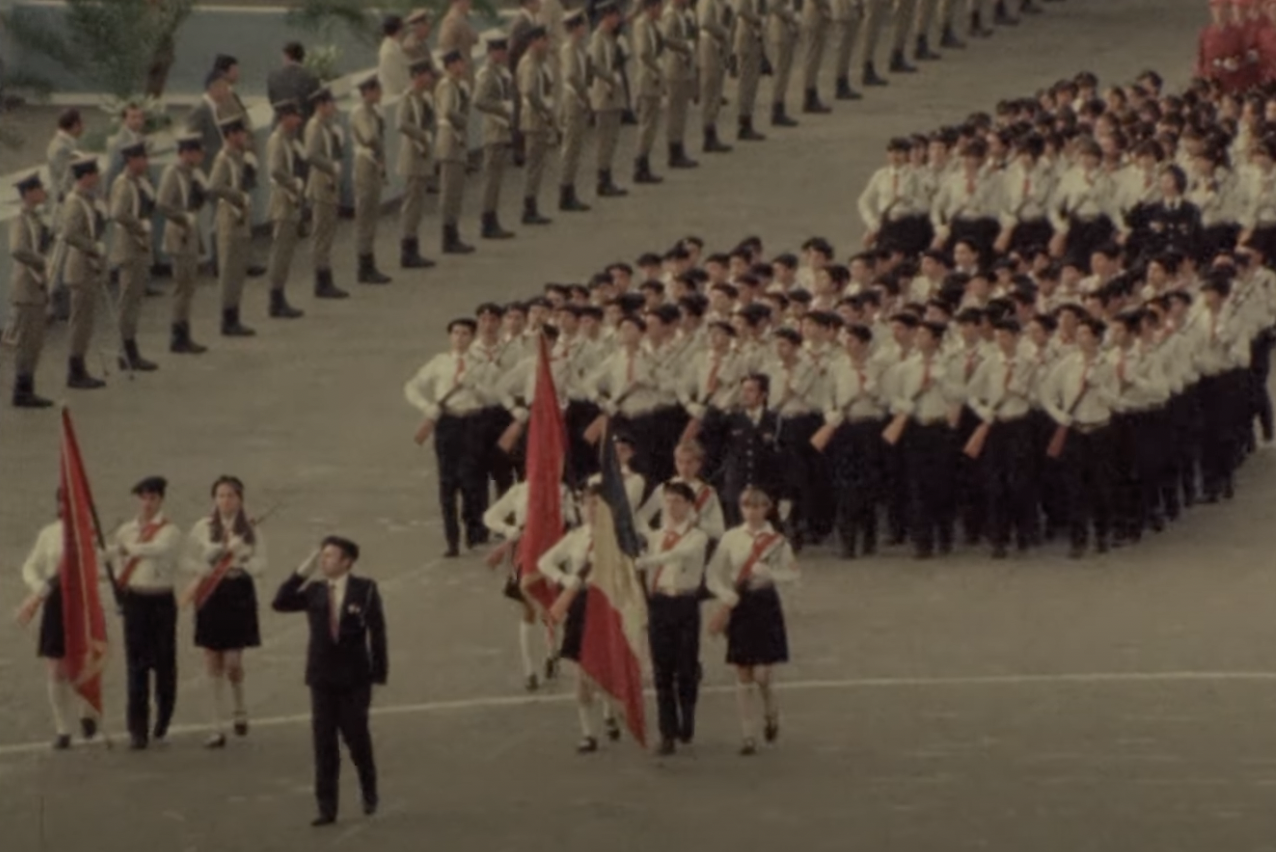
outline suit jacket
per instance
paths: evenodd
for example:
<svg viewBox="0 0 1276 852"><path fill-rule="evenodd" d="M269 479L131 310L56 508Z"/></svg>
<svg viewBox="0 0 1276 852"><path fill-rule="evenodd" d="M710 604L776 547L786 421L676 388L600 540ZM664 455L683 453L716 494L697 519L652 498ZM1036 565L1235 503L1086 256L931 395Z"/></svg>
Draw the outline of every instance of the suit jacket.
<svg viewBox="0 0 1276 852"><path fill-rule="evenodd" d="M398 168L400 175L421 177L430 174L429 159L431 152L435 122L434 98L428 91L419 93L409 88L398 105L397 113L399 133L404 137L399 144Z"/></svg>
<svg viewBox="0 0 1276 852"><path fill-rule="evenodd" d="M309 169L306 198L314 202L336 205L339 200L339 188L342 160L341 142L337 130L315 115L307 123L304 134L306 159Z"/></svg>
<svg viewBox="0 0 1276 852"><path fill-rule="evenodd" d="M620 74L622 61L616 37L598 28L591 37L589 49L589 65L593 80L590 90L591 107L596 111L612 111L623 110L625 105L625 93Z"/></svg>
<svg viewBox="0 0 1276 852"><path fill-rule="evenodd" d="M439 162L465 162L468 154L467 136L471 98L468 84L463 81L458 81L449 76L444 76L437 86L435 97L438 126L438 135L436 156Z"/></svg>
<svg viewBox="0 0 1276 852"><path fill-rule="evenodd" d="M175 162L165 167L157 193L157 208L165 220L161 249L170 256L180 255L197 256L202 250L201 230L199 226L199 211L203 206L208 178L199 170L186 170Z"/></svg>
<svg viewBox="0 0 1276 852"><path fill-rule="evenodd" d="M1145 239L1142 248L1146 257L1172 250L1195 257L1200 245L1202 234L1201 214L1198 207L1191 202L1180 200L1176 209L1171 210L1167 202L1161 201L1147 206L1144 212Z"/></svg>
<svg viewBox="0 0 1276 852"><path fill-rule="evenodd" d="M522 99L522 108L520 112L519 129L525 132L545 132L551 130L555 123L552 102L552 76L546 61L536 59L531 53L526 53L518 66L517 79L519 92Z"/></svg>
<svg viewBox="0 0 1276 852"><path fill-rule="evenodd" d="M469 60L473 50L478 41L478 35L466 16L453 7L444 17L440 25L438 37L438 49L445 55L454 49L460 52Z"/></svg>
<svg viewBox="0 0 1276 852"><path fill-rule="evenodd" d="M512 141L511 124L513 117L513 105L516 94L512 77L504 67L488 61L477 74L474 106L482 115L482 145L507 144Z"/></svg>
<svg viewBox="0 0 1276 852"><path fill-rule="evenodd" d="M760 487L775 500L779 497L783 474L778 445L780 426L778 414L769 409L764 412L756 426L745 412L735 412L728 417L726 427L727 439L723 466L724 472L724 492L734 499L748 486Z"/></svg>
<svg viewBox="0 0 1276 852"><path fill-rule="evenodd" d="M43 221L38 209L24 210L12 223L9 230L9 251L13 262L12 283L10 302L15 305L33 305L44 304L47 298L46 281L46 260L51 240L51 232Z"/></svg>
<svg viewBox="0 0 1276 852"><path fill-rule="evenodd" d="M384 176L386 168L384 119L376 107L366 103L360 103L350 113L350 125L355 157L354 178L363 185L368 185L364 181L378 181Z"/></svg>
<svg viewBox="0 0 1276 852"><path fill-rule="evenodd" d="M271 105L286 100L297 101L304 117L309 118L314 108L309 98L320 88L321 83L314 72L300 64L290 63L270 71L267 78L267 96Z"/></svg>
<svg viewBox="0 0 1276 852"><path fill-rule="evenodd" d="M731 51L730 44L730 31L728 25L728 10L723 0L698 0L696 8L699 33L698 44L699 68L716 70L725 67L726 60Z"/></svg>
<svg viewBox="0 0 1276 852"><path fill-rule="evenodd" d="M377 585L370 579L348 574L336 640L331 633L329 587L323 580L307 584L309 578L293 573L280 587L273 602L273 609L278 612L306 612L310 630L305 680L307 686L320 689L351 689L386 683L388 675L388 651L384 613Z"/></svg>
<svg viewBox="0 0 1276 852"><path fill-rule="evenodd" d="M208 192L209 198L218 200L216 211L216 219L219 230L225 227L235 232L246 235L251 233L250 213L251 209L251 197L244 186L245 170L244 156L228 148L222 150L214 162L210 175Z"/></svg>
<svg viewBox="0 0 1276 852"><path fill-rule="evenodd" d="M59 201L71 192L74 186L74 179L70 170L70 165L78 148L78 141L70 135L60 130L54 136L47 147L46 156L50 175L51 195Z"/></svg>

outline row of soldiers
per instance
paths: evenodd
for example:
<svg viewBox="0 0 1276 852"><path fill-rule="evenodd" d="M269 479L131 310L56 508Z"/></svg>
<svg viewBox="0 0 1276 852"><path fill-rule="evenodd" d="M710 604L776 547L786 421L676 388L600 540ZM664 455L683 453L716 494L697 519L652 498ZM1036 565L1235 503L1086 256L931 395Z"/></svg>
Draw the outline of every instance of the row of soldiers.
<svg viewBox="0 0 1276 852"><path fill-rule="evenodd" d="M204 97L188 117L189 131L177 137L177 159L153 182L141 108L127 107L102 179L97 159L77 151L84 124L75 110L65 113L50 147L50 189L35 174L17 184L24 210L10 237L15 269L6 341L17 350L14 405L45 407L34 386L50 295L71 320L67 386L77 389L99 389L105 381L89 372L88 356L97 315L105 311L118 336L119 354L98 352L105 373L108 357L131 374L158 368L138 350L137 320L153 267L152 220L164 227L158 248L169 260L174 281L169 351L189 355L207 351L191 334L191 307L200 260L210 254L220 288L220 333L230 338L256 334L240 317L246 278L265 274L269 280L269 316L286 320L303 315L284 294L300 239L311 236L315 298L338 299L349 296L334 280L332 258L345 148L352 148L358 282L388 284L373 250L388 164L386 133L402 135L397 168L406 181L401 217L400 265L407 270L434 266L420 251L419 233L427 192L440 191L443 252L461 254L474 251L459 235L471 111L482 115L481 235L492 240L512 237L497 218L505 166L513 147L515 163L526 165L522 223L548 225L538 203L547 163L555 148L561 155L558 208L572 213L589 210L575 189L588 124L596 126L598 196L627 195L612 177L620 124L636 101L639 127L634 176L638 183L659 183L650 162L663 108L667 113L669 163L672 168L694 168L684 143L690 102L700 101L706 152L728 152L715 129L729 66L739 78L739 139L758 140L751 117L761 73L774 56L773 124L791 125L783 104L800 31L805 45L806 112L825 112L815 89L831 16L839 22L838 97L852 97L845 66L863 23L866 83L880 83L870 56L890 3L807 3L798 22L796 7L747 3L735 11L722 1L644 0L633 17L632 45L621 37L626 15L613 1L592 6L594 33L583 10L556 16L538 0L526 0L506 37L488 40L486 61L476 74L468 66L477 36L468 20L469 0L454 0L441 26L442 68L436 67L429 48L430 16L424 9L388 22L378 73L360 81L348 139L338 120L335 98L304 66L304 47L286 44L283 63L268 79L276 127L260 161L248 112L237 91L241 63L231 55L216 56ZM250 240L252 193L264 179L270 182L271 249L265 266L254 262ZM933 59L927 40L936 4L900 1L895 7L897 42L918 27L918 54ZM388 129L380 105L384 95L401 98L396 129ZM912 71L897 45L893 71ZM118 299L101 286L108 279L118 284ZM631 98L629 52L637 75ZM946 30L945 44L961 44Z"/></svg>

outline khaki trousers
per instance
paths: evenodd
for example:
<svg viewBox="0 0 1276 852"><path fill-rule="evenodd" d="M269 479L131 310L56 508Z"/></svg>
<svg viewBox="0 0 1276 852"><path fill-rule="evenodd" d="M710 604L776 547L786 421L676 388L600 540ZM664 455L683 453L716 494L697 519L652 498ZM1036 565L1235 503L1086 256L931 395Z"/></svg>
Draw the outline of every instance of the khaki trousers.
<svg viewBox="0 0 1276 852"><path fill-rule="evenodd" d="M461 215L466 169L464 162L450 161L440 162L440 189L441 197L440 201L442 222L445 226L457 226Z"/></svg>
<svg viewBox="0 0 1276 852"><path fill-rule="evenodd" d="M71 357L84 358L92 338L98 301L106 295L98 281L80 283L66 282L70 298L70 307L68 353Z"/></svg>
<svg viewBox="0 0 1276 852"><path fill-rule="evenodd" d="M738 102L738 114L740 118L751 118L755 107L761 74L761 42L756 42L739 55L739 82L737 94Z"/></svg>
<svg viewBox="0 0 1276 852"><path fill-rule="evenodd" d="M577 105L565 107L562 112L562 136L560 148L561 169L560 174L560 186L574 186L579 169L586 125L585 113L583 108Z"/></svg>
<svg viewBox="0 0 1276 852"><path fill-rule="evenodd" d="M47 307L45 303L31 304L11 305L12 314L11 321L13 330L16 334L15 345L15 372L21 376L34 376L43 346L47 322L46 315Z"/></svg>
<svg viewBox="0 0 1276 852"><path fill-rule="evenodd" d="M637 106L638 121L639 123L636 156L640 158L649 157L655 141L658 131L661 107L661 98L657 96L639 96Z"/></svg>
<svg viewBox="0 0 1276 852"><path fill-rule="evenodd" d="M145 294L149 270L149 257L137 257L124 261L118 268L119 292L118 315L119 329L122 340L133 340L136 336L142 301Z"/></svg>
<svg viewBox="0 0 1276 852"><path fill-rule="evenodd" d="M221 294L222 310L239 308L247 272L249 239L238 224L231 226L225 219L227 214L219 214L218 219L217 247L218 255L218 275Z"/></svg>
<svg viewBox="0 0 1276 852"><path fill-rule="evenodd" d="M483 146L483 171L481 189L482 213L496 213L499 208L501 185L510 148L510 143L497 143Z"/></svg>
<svg viewBox="0 0 1276 852"><path fill-rule="evenodd" d="M524 198L537 198L542 184L549 146L549 131L525 131L524 135L525 143L525 173Z"/></svg>
<svg viewBox="0 0 1276 852"><path fill-rule="evenodd" d="M849 20L835 22L835 31L837 37L835 59L835 71L838 79L849 78L854 47L859 35L864 16L862 9L856 9Z"/></svg>
<svg viewBox="0 0 1276 852"><path fill-rule="evenodd" d="M331 256L337 226L338 210L336 203L313 201L312 206L312 255L315 272L330 271L332 267Z"/></svg>
<svg viewBox="0 0 1276 852"><path fill-rule="evenodd" d="M721 101L725 84L725 69L720 62L712 62L702 66L700 72L700 104L702 123L704 127L715 126L721 109Z"/></svg>
<svg viewBox="0 0 1276 852"><path fill-rule="evenodd" d="M894 19L893 46L893 51L903 51L907 44L909 36L913 31L916 20L916 6L917 0L896 0Z"/></svg>
<svg viewBox="0 0 1276 852"><path fill-rule="evenodd" d="M597 169L601 172L611 172L618 142L622 110L609 109L596 112L597 150Z"/></svg>
<svg viewBox="0 0 1276 852"><path fill-rule="evenodd" d="M401 212L401 218L402 238L407 239L417 239L421 222L423 218L425 201L428 189L429 173L418 175L410 175L405 178L405 186Z"/></svg>
<svg viewBox="0 0 1276 852"><path fill-rule="evenodd" d="M668 109L666 133L667 140L670 145L684 145L689 105L695 89L694 79L671 79L668 84Z"/></svg>
<svg viewBox="0 0 1276 852"><path fill-rule="evenodd" d="M796 37L791 32L787 26L779 25L777 33L772 41L773 58L772 103L784 103L786 97L795 56Z"/></svg>
<svg viewBox="0 0 1276 852"><path fill-rule="evenodd" d="M289 275L296 248L299 241L298 228L299 222L293 218L286 218L275 221L272 233L273 238L267 266L269 284L272 291L283 292Z"/></svg>
<svg viewBox="0 0 1276 852"><path fill-rule="evenodd" d="M861 53L862 61L867 64L876 62L877 49L880 41L881 33L887 19L891 0L865 0L865 12L862 30L864 39Z"/></svg>
<svg viewBox="0 0 1276 852"><path fill-rule="evenodd" d="M196 273L198 261L197 254L171 254L172 273L174 284L172 323L189 323L196 282Z"/></svg>
<svg viewBox="0 0 1276 852"><path fill-rule="evenodd" d="M818 88L818 79L828 38L829 29L826 21L821 21L818 25L804 30L803 35L804 46L803 63L803 85L805 90L810 90Z"/></svg>
<svg viewBox="0 0 1276 852"><path fill-rule="evenodd" d="M380 208L382 184L381 173L376 163L364 157L356 157L354 188L356 244L357 254L361 256L374 254L377 225L380 217Z"/></svg>

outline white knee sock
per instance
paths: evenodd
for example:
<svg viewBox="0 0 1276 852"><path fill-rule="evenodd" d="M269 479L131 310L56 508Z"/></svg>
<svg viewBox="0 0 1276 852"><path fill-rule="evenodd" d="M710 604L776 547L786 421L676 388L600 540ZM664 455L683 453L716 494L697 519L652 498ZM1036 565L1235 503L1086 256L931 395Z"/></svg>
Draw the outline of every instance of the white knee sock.
<svg viewBox="0 0 1276 852"><path fill-rule="evenodd" d="M756 739L756 723L754 707L754 684L750 682L737 682L736 692L743 736L747 739Z"/></svg>
<svg viewBox="0 0 1276 852"><path fill-rule="evenodd" d="M208 674L210 690L210 704L212 724L212 729L215 734L223 733L225 726L224 699L224 686L225 680L223 676Z"/></svg>
<svg viewBox="0 0 1276 852"><path fill-rule="evenodd" d="M48 692L56 733L60 736L68 735L69 731L67 722L68 710L71 700L69 684L65 681L49 679L47 683Z"/></svg>
<svg viewBox="0 0 1276 852"><path fill-rule="evenodd" d="M778 713L778 704L769 678L757 680L757 687L762 699L763 709L766 719L774 719Z"/></svg>
<svg viewBox="0 0 1276 852"><path fill-rule="evenodd" d="M520 656L522 663L525 677L530 677L536 673L536 668L533 661L531 652L532 634L537 625L519 621L519 638Z"/></svg>
<svg viewBox="0 0 1276 852"><path fill-rule="evenodd" d="M234 709L236 717L246 716L246 707L244 695L244 683L241 678L240 680L230 680L233 699Z"/></svg>
<svg viewBox="0 0 1276 852"><path fill-rule="evenodd" d="M577 706L579 719L583 736L587 738L593 738L594 734L592 714L593 704L593 691L592 686L585 679L582 674L577 684Z"/></svg>

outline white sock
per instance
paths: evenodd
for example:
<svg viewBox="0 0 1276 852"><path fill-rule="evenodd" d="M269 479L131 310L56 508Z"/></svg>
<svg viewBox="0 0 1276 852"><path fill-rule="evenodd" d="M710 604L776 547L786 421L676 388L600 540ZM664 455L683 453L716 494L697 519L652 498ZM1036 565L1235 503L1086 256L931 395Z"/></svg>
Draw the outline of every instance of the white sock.
<svg viewBox="0 0 1276 852"><path fill-rule="evenodd" d="M47 683L49 697L56 733L60 736L65 736L69 734L67 722L67 711L70 700L70 693L69 684L65 681L49 679Z"/></svg>
<svg viewBox="0 0 1276 852"><path fill-rule="evenodd" d="M247 715L244 694L244 684L242 680L235 681L230 681L234 706L234 710L236 717L242 717Z"/></svg>
<svg viewBox="0 0 1276 852"><path fill-rule="evenodd" d="M559 641L560 632L551 627L544 627L542 633L545 646L545 654L547 659L553 657L557 654Z"/></svg>
<svg viewBox="0 0 1276 852"><path fill-rule="evenodd" d="M767 719L774 719L778 713L778 705L769 679L757 679L757 687L762 700L764 714Z"/></svg>
<svg viewBox="0 0 1276 852"><path fill-rule="evenodd" d="M752 682L737 682L736 692L743 737L747 739L756 739L756 721L754 717L754 691Z"/></svg>
<svg viewBox="0 0 1276 852"><path fill-rule="evenodd" d="M593 695L592 686L587 682L582 674L577 684L577 709L583 737L595 738L592 721Z"/></svg>
<svg viewBox="0 0 1276 852"><path fill-rule="evenodd" d="M534 675L536 671L531 652L532 634L536 626L520 620L519 625L519 648L525 676L529 677Z"/></svg>
<svg viewBox="0 0 1276 852"><path fill-rule="evenodd" d="M224 686L225 680L222 676L209 674L209 678L212 722L213 733L218 734L224 733L225 724L224 703Z"/></svg>

